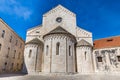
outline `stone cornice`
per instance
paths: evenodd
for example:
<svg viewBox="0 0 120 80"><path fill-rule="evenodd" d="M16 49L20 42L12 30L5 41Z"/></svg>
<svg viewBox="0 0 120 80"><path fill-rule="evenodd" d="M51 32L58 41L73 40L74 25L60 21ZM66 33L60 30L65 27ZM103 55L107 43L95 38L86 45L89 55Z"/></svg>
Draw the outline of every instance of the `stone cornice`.
<svg viewBox="0 0 120 80"><path fill-rule="evenodd" d="M24 42L26 42L19 36L18 35L11 27L10 29L10 25L9 27L0 17L0 22L2 22L5 26L7 28L13 32L18 38Z"/></svg>
<svg viewBox="0 0 120 80"><path fill-rule="evenodd" d="M75 17L76 15L76 14L70 11L66 8L60 5L58 5L58 6L49 11L42 16L46 16L50 14L56 12L54 11L60 10L60 9L68 14L69 14Z"/></svg>
<svg viewBox="0 0 120 80"><path fill-rule="evenodd" d="M26 30L28 31L32 30L36 28L42 27L42 25L38 25L38 26L33 27Z"/></svg>

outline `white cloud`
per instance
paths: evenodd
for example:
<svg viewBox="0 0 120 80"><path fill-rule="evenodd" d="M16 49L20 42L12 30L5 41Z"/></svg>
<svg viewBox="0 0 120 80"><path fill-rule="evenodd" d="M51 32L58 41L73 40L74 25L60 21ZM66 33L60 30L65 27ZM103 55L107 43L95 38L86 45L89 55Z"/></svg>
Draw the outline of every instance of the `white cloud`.
<svg viewBox="0 0 120 80"><path fill-rule="evenodd" d="M25 20L29 18L32 13L32 11L28 8L24 6L21 5L23 4L20 4L19 0L0 0L0 12L5 13L12 15L15 15L19 17L23 17Z"/></svg>

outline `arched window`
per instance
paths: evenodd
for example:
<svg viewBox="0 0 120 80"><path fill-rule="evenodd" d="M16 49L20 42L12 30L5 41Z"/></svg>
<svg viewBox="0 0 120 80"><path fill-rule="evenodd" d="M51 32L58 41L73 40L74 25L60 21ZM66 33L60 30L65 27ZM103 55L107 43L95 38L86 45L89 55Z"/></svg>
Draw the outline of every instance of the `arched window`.
<svg viewBox="0 0 120 80"><path fill-rule="evenodd" d="M16 50L14 50L13 58L15 58Z"/></svg>
<svg viewBox="0 0 120 80"><path fill-rule="evenodd" d="M71 56L71 46L69 46L69 56Z"/></svg>
<svg viewBox="0 0 120 80"><path fill-rule="evenodd" d="M15 45L19 44L18 43L18 40L17 39Z"/></svg>
<svg viewBox="0 0 120 80"><path fill-rule="evenodd" d="M8 52L6 56L8 58L9 57L10 49L8 46Z"/></svg>
<svg viewBox="0 0 120 80"><path fill-rule="evenodd" d="M0 51L2 46L0 43Z"/></svg>
<svg viewBox="0 0 120 80"><path fill-rule="evenodd" d="M20 59L20 55L21 53L19 51L18 58L19 59Z"/></svg>
<svg viewBox="0 0 120 80"><path fill-rule="evenodd" d="M30 59L32 52L32 50L30 48L29 52L29 56L28 56Z"/></svg>
<svg viewBox="0 0 120 80"><path fill-rule="evenodd" d="M20 64L20 67L24 66L23 65L23 64L24 63Z"/></svg>
<svg viewBox="0 0 120 80"><path fill-rule="evenodd" d="M49 47L47 44L46 49L46 55L48 55Z"/></svg>
<svg viewBox="0 0 120 80"><path fill-rule="evenodd" d="M3 71L5 71L7 66L7 62L4 63Z"/></svg>
<svg viewBox="0 0 120 80"><path fill-rule="evenodd" d="M59 55L60 44L61 43L57 42L56 47L56 55Z"/></svg>
<svg viewBox="0 0 120 80"><path fill-rule="evenodd" d="M2 34L2 38L4 38L5 32L5 30L3 30Z"/></svg>
<svg viewBox="0 0 120 80"><path fill-rule="evenodd" d="M22 48L22 42L20 45L20 48Z"/></svg>
<svg viewBox="0 0 120 80"><path fill-rule="evenodd" d="M10 42L12 42L12 36L10 36Z"/></svg>
<svg viewBox="0 0 120 80"><path fill-rule="evenodd" d="M87 52L85 50L84 56L85 54L85 59L86 61L86 56Z"/></svg>
<svg viewBox="0 0 120 80"><path fill-rule="evenodd" d="M17 63L17 70L19 70L19 63Z"/></svg>
<svg viewBox="0 0 120 80"><path fill-rule="evenodd" d="M10 70L12 71L13 69L14 63L12 63L11 66Z"/></svg>

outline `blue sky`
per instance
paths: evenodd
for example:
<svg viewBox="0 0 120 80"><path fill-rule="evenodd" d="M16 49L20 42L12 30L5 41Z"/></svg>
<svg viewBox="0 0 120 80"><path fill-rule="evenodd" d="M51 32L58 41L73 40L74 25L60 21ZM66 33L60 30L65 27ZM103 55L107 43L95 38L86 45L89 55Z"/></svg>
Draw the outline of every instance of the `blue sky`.
<svg viewBox="0 0 120 80"><path fill-rule="evenodd" d="M73 12L76 13L77 17L77 25L82 28L87 30L93 33L93 39L97 39L107 37L120 35L120 0L0 0L0 16L15 32L25 40L26 36L26 30L35 26L42 24L42 15L59 4L60 4L67 8Z"/></svg>

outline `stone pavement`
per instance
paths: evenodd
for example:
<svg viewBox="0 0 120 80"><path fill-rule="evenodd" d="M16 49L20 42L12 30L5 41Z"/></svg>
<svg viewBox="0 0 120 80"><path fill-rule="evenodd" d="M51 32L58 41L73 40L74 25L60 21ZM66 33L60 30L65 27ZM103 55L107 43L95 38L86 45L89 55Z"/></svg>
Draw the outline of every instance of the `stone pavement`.
<svg viewBox="0 0 120 80"><path fill-rule="evenodd" d="M120 80L120 73L119 75L117 74L99 74L85 75L30 75L16 74L3 74L5 75L0 75L0 80Z"/></svg>

